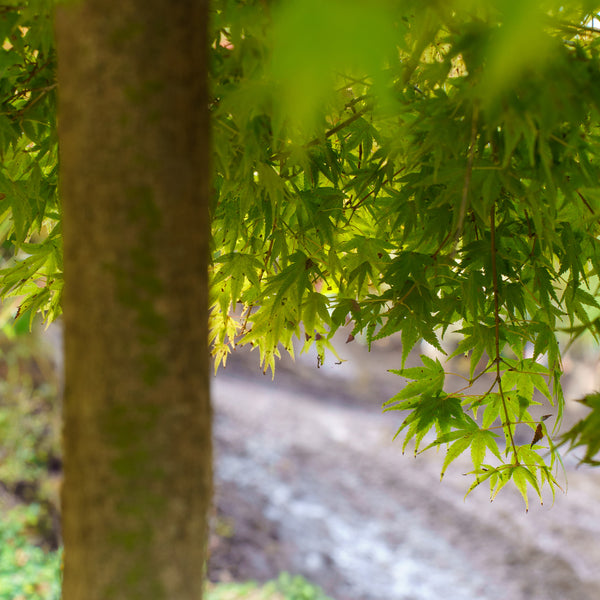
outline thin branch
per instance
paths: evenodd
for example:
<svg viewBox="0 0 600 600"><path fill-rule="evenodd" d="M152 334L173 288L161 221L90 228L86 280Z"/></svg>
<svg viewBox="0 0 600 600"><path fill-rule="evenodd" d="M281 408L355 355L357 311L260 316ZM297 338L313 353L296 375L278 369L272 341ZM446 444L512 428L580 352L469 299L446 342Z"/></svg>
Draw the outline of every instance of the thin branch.
<svg viewBox="0 0 600 600"><path fill-rule="evenodd" d="M38 88L34 91L41 91L36 97L30 99L26 105L19 109L14 111L7 111L0 113L0 115L6 115L20 118L34 105L47 95L47 93L56 88L59 84L55 83L41 88ZM17 98L19 94L24 93L30 93L34 90L24 90L9 100L12 100Z"/></svg>
<svg viewBox="0 0 600 600"><path fill-rule="evenodd" d="M354 204L349 204L344 208L352 209L353 213L375 192L375 190L371 190L359 200ZM398 170L391 176L391 181L397 176L404 171L406 167L402 167L402 168ZM375 175L368 181L363 188L370 184L375 177ZM439 252L439 250L435 253Z"/></svg>
<svg viewBox="0 0 600 600"><path fill-rule="evenodd" d="M315 138L303 146L305 148L309 148L317 145L332 136L357 120L370 110L371 106L369 105L356 112L351 116L325 132L324 137ZM289 150L285 150L274 154L270 157L270 161L275 161L290 155Z"/></svg>
<svg viewBox="0 0 600 600"><path fill-rule="evenodd" d="M494 309L495 335L495 354L496 376L495 384L497 383L499 393L502 403L505 420L504 424L508 429L509 438L515 457L515 464L519 464L517 449L511 428L506 399L502 388L500 370L501 359L500 354L500 328L498 276L496 258L496 230L495 217L496 203L494 202L491 207L490 216L491 248L492 277L493 283Z"/></svg>
<svg viewBox="0 0 600 600"><path fill-rule="evenodd" d="M483 376L487 374L494 363L491 362L479 373L471 379L457 373L445 373L451 375L456 375L464 380L469 382L468 385L452 393L455 394L460 394L464 391L472 388L474 383ZM481 402L491 392L496 382L494 382L487 392L485 394L474 396L475 397L481 398Z"/></svg>
<svg viewBox="0 0 600 600"><path fill-rule="evenodd" d="M365 114L370 108L370 106L367 106L362 109L358 111L348 118L332 128L328 130L325 134L325 139L329 138L339 131L343 129L357 120ZM307 148L318 144L323 140L319 137L314 139L307 144Z"/></svg>
<svg viewBox="0 0 600 600"><path fill-rule="evenodd" d="M600 29L585 25L572 23L554 18L552 19L548 18L547 20L550 25L554 25L557 29L571 33L578 34L576 33L584 32L592 34L600 34Z"/></svg>
<svg viewBox="0 0 600 600"><path fill-rule="evenodd" d="M438 258L436 257L446 244L451 236L451 232L449 232L443 240L436 250L431 256L434 261ZM404 302L410 295L418 286L415 281L408 290L395 304L400 305L404 303ZM424 268L425 272L428 269L429 265L426 265Z"/></svg>
<svg viewBox="0 0 600 600"><path fill-rule="evenodd" d="M274 245L275 238L272 235L270 242L269 247L265 256L264 265L258 277L259 285L268 267L269 262L271 257ZM248 307L242 326L238 335L239 337L245 334L247 330L247 327L250 314L255 305L252 302ZM272 229L275 230L277 219L275 219L273 225Z"/></svg>
<svg viewBox="0 0 600 600"><path fill-rule="evenodd" d="M584 196L577 190L576 192L577 194L588 209L592 214L595 214L595 212Z"/></svg>
<svg viewBox="0 0 600 600"><path fill-rule="evenodd" d="M477 138L477 125L479 113L478 105L474 103L472 118L470 140L468 153L467 166L463 186L458 222L455 235L455 246L457 246L459 238L462 233L465 218L469 192L472 175L475 150Z"/></svg>

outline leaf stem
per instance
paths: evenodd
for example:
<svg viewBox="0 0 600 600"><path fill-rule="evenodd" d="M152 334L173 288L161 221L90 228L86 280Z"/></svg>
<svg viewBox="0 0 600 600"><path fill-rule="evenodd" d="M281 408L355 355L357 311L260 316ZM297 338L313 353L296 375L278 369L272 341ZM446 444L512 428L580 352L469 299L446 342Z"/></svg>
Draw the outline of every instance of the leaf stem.
<svg viewBox="0 0 600 600"><path fill-rule="evenodd" d="M496 256L497 252L496 247L496 227L495 218L496 202L494 201L491 206L490 215L491 255L494 306L495 340L495 351L496 381L503 408L505 419L504 425L507 427L510 441L513 451L515 459L515 465L519 464L518 454L511 427L506 400L502 388L500 366L501 362L500 351L500 327L499 304L499 297L498 278Z"/></svg>

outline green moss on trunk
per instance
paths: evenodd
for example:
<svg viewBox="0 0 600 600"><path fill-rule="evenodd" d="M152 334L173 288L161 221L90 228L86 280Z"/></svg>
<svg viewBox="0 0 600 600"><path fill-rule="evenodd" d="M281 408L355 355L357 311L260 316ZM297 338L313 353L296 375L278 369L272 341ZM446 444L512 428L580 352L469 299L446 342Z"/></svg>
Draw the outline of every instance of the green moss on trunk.
<svg viewBox="0 0 600 600"><path fill-rule="evenodd" d="M66 378L64 430L65 476L63 495L65 559L63 600L154 599L198 600L201 596L207 512L211 485L211 438L207 362L207 289L209 153L206 76L206 31L207 5L206 1L124 0L116 4L107 0L92 0L64 8L57 17L60 95L59 121L64 237L65 287L64 294Z"/></svg>

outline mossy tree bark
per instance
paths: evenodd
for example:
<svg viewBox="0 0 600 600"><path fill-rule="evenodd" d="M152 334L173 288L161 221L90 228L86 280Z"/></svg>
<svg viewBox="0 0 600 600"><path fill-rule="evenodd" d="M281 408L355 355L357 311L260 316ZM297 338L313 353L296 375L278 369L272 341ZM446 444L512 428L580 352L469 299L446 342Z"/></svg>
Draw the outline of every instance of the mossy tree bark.
<svg viewBox="0 0 600 600"><path fill-rule="evenodd" d="M59 57L59 126L64 238L64 307L66 374L64 441L63 531L65 550L63 600L151 599L192 600L201 599L211 475L211 430L208 386L207 285L209 164L207 73L207 0L87 0L66 5L57 14L57 38Z"/></svg>

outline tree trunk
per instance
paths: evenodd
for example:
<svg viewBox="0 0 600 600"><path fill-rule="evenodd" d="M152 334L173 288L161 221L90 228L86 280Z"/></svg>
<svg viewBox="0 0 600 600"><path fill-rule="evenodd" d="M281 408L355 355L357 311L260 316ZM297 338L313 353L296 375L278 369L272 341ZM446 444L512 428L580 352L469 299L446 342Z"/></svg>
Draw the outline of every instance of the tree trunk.
<svg viewBox="0 0 600 600"><path fill-rule="evenodd" d="M207 0L87 0L69 3L57 13L57 38L59 58L59 127L64 238L64 310L66 377L64 424L63 536L65 548L63 600L199 600L202 595L208 510L211 490L211 423L208 387L207 290L209 163L207 70Z"/></svg>

